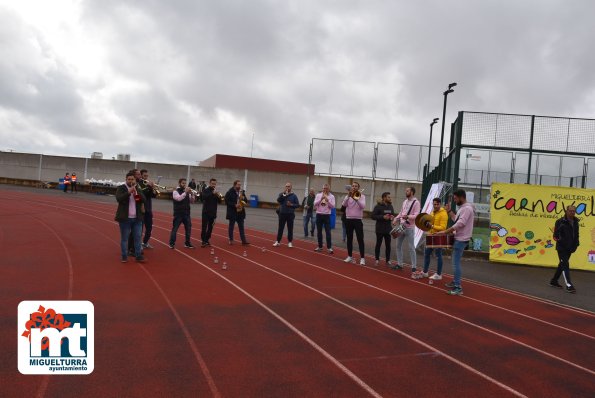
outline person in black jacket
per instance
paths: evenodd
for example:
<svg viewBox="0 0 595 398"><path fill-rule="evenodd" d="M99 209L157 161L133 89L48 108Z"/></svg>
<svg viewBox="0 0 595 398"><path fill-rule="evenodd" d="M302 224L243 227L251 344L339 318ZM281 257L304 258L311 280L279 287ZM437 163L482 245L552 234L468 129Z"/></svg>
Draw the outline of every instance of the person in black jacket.
<svg viewBox="0 0 595 398"><path fill-rule="evenodd" d="M145 210L143 222L144 224L144 235L142 243L142 247L148 249L153 249L153 246L148 242L151 237L153 223L152 202L152 198L156 197L155 187L153 182L149 180L149 175L148 170L144 169L140 171L141 175L141 179L138 184L142 191L146 199L145 204Z"/></svg>
<svg viewBox="0 0 595 398"><path fill-rule="evenodd" d="M144 214L144 205L146 198L136 183L135 173L131 171L126 174L126 183L118 187L116 191L116 199L118 203L115 219L119 224L121 236L121 261L124 263L128 261L128 242L131 231L134 243L134 253L137 262L144 262L145 260L142 254L141 243L142 222Z"/></svg>
<svg viewBox="0 0 595 398"><path fill-rule="evenodd" d="M386 266L391 267L390 257L391 253L391 239L390 232L392 228L391 222L395 214L391 199L390 192L384 192L382 195L382 201L375 206L371 218L377 221L376 222L375 230L376 234L375 259L375 265L378 266L379 262L381 245L383 240L385 244Z"/></svg>
<svg viewBox="0 0 595 398"><path fill-rule="evenodd" d="M202 213L202 229L201 233L202 247L210 246L210 239L212 232L214 223L217 216L217 209L221 194L216 189L217 181L215 178L211 178L207 187L205 187L201 194L203 202Z"/></svg>
<svg viewBox="0 0 595 398"><path fill-rule="evenodd" d="M292 248L293 232L293 228L295 216L295 209L299 207L299 200L296 194L292 190L292 184L288 182L285 185L285 191L278 195L277 201L280 205L278 216L279 219L277 239L272 246L280 246L280 243L286 223L287 224L288 234L287 233L288 247Z"/></svg>
<svg viewBox="0 0 595 398"><path fill-rule="evenodd" d="M175 249L176 236L180 224L184 224L185 230L185 247L188 248L193 249L194 247L191 242L191 227L190 204L195 201L195 198L190 187L186 187L186 178L181 178L179 181L179 185L173 193L173 227L170 236L169 246L171 249Z"/></svg>
<svg viewBox="0 0 595 398"><path fill-rule="evenodd" d="M241 190L241 184L240 180L236 180L231 188L227 192L225 196L225 200L227 207L226 218L229 222L228 234L229 238L229 244L233 245L234 241L233 236L235 223L237 222L241 240L243 245L249 245L249 243L246 239L244 231L244 221L246 217L245 205L247 202L245 190Z"/></svg>
<svg viewBox="0 0 595 398"><path fill-rule="evenodd" d="M576 217L576 207L571 205L566 208L565 216L557 220L555 224L553 237L556 242L556 249L558 253L559 263L556 271L550 282L550 286L558 288L564 288L558 282L560 275L564 276L566 287L566 291L570 293L576 293L576 289L571 282L569 270L569 261L571 254L575 252L579 245L579 221Z"/></svg>

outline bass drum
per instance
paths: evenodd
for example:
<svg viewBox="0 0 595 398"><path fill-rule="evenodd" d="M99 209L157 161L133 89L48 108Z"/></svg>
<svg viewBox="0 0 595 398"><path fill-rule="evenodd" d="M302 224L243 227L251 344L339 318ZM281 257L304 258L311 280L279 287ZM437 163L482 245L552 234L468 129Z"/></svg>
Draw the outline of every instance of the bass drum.
<svg viewBox="0 0 595 398"><path fill-rule="evenodd" d="M451 248L454 243L454 235L450 234L451 235L432 235L428 234L426 237L426 248Z"/></svg>

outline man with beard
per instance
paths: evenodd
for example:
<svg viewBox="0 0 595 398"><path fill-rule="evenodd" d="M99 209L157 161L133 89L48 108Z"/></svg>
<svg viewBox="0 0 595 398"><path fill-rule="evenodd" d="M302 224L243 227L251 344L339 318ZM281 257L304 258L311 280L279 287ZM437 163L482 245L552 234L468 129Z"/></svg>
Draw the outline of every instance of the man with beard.
<svg viewBox="0 0 595 398"><path fill-rule="evenodd" d="M191 227L190 204L194 202L195 198L190 187L186 187L187 180L184 178L179 178L179 185L173 193L173 227L170 236L169 247L174 250L178 229L180 224L184 224L185 232L185 247L191 249L195 249L191 242Z"/></svg>
<svg viewBox="0 0 595 398"><path fill-rule="evenodd" d="M292 192L292 183L287 182L285 186L285 191L279 194L277 201L280 204L278 217L279 219L277 239L272 246L276 247L280 246L284 228L286 223L287 225L288 234L287 232L288 246L290 249L292 247L293 233L293 227L295 216L295 209L299 207L299 201L297 195Z"/></svg>
<svg viewBox="0 0 595 398"><path fill-rule="evenodd" d="M211 178L207 187L202 191L201 196L203 200L202 217L202 229L201 233L202 247L210 246L210 239L212 232L214 223L217 216L217 209L221 194L216 189L217 181L215 178Z"/></svg>
<svg viewBox="0 0 595 398"><path fill-rule="evenodd" d="M429 278L433 280L442 280L443 257L442 259L443 249L441 248L436 248L426 247L424 254L424 263L423 272L419 271L415 279L418 279L428 277L429 266L432 252L435 252L437 260L437 272ZM440 198L433 198L433 210L430 214L432 217L431 228L428 232L428 236L434 234L447 228L448 219L448 215L445 209L441 207L441 202Z"/></svg>
<svg viewBox="0 0 595 398"><path fill-rule="evenodd" d="M144 169L140 171L141 178L138 184L142 191L146 199L145 204L145 210L143 222L144 222L144 235L142 245L143 248L148 249L153 249L153 246L148 242L151 237L153 223L152 202L152 198L156 197L155 187L153 182L149 180L149 175L148 170Z"/></svg>
<svg viewBox="0 0 595 398"><path fill-rule="evenodd" d="M382 200L374 208L371 218L376 220L375 233L376 231L375 261L375 265L379 266L380 251L383 239L385 244L385 256L386 264L389 268L391 265L390 257L391 253L391 239L390 232L392 228L391 222L394 217L394 209L392 205L392 200L389 192L384 192L382 195Z"/></svg>
<svg viewBox="0 0 595 398"><path fill-rule="evenodd" d="M472 205L466 201L466 193L462 188L453 193L453 199L458 208L457 214L451 210L450 204L445 204L445 209L454 222L451 227L443 231L437 231L435 235L455 233L455 239L452 252L452 261L454 272L454 277L452 282L445 285L449 290L446 292L451 295L463 295L463 290L461 284L461 259L465 248L468 244L473 232L474 209Z"/></svg>
<svg viewBox="0 0 595 398"><path fill-rule="evenodd" d="M415 217L419 214L421 206L419 202L415 197L415 187L407 187L405 193L406 198L404 201L400 213L393 219L393 225L396 225L397 223L404 224L405 228L402 234L396 239L397 263L392 269L402 268L403 264L403 243L406 239L408 244L411 264L412 276L415 274L417 261L414 241L415 235Z"/></svg>
<svg viewBox="0 0 595 398"><path fill-rule="evenodd" d="M126 176L126 183L118 187L116 191L116 198L118 206L115 218L119 225L121 237L120 246L121 244L121 262L125 264L128 260L128 241L132 235L133 253L137 262L144 262L145 260L142 254L141 247L141 239L143 212L143 204L146 200L142 192L137 186L134 171L129 171Z"/></svg>
<svg viewBox="0 0 595 398"><path fill-rule="evenodd" d="M245 191L241 190L241 180L235 180L232 187L226 192L225 199L227 206L226 219L229 220L229 226L228 230L229 244L233 246L234 240L234 227L237 222L242 245L249 245L249 243L246 239L244 229L244 221L246 217L245 204L247 199Z"/></svg>

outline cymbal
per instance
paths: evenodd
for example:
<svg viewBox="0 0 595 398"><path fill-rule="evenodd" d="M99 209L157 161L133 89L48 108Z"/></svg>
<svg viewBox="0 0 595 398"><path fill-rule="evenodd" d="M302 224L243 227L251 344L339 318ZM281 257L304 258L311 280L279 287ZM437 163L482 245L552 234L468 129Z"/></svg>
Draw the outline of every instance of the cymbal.
<svg viewBox="0 0 595 398"><path fill-rule="evenodd" d="M424 231L428 231L432 228L432 224L433 218L430 214L425 213L421 213L416 216L415 223L416 227Z"/></svg>

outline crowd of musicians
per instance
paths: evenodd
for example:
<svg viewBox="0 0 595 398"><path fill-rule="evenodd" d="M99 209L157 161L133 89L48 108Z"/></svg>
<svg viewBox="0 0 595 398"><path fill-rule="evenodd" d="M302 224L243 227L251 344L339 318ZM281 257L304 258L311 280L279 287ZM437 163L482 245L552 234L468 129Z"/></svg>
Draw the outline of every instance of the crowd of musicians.
<svg viewBox="0 0 595 398"><path fill-rule="evenodd" d="M353 182L342 198L336 199L328 184L324 184L321 193L311 189L301 203L293 191L291 183L287 183L277 197L278 231L273 247L282 245L283 234L287 228L287 247L292 247L296 210L303 208L304 237L313 236L317 232L316 252L322 252L325 243L327 253L334 254L331 232L331 215L338 206L342 210L347 252L346 263L355 262L353 240L355 234L360 265L366 266L363 221L366 197L358 182ZM394 270L402 270L404 262L403 248L405 244L411 265L411 276L415 279L428 278L441 281L443 264L441 247L425 247L423 268L418 271L415 247L415 221L420 213L421 205L415 194L415 187L408 187L405 192L406 197L398 211L394 209L390 192L383 192L370 217L376 222L375 266L379 266L381 247L385 243L384 259L386 266ZM202 204L201 248L209 246L219 204L226 206L226 218L228 222L228 243L234 245L234 230L237 223L241 245L250 245L245 236L244 222L246 214L247 197L240 180L234 181L232 187L224 194L217 190L217 180L212 177L200 192L188 185L186 178L180 178L173 194L173 220L168 247L175 249L178 227L184 226L184 248L194 249L191 239L192 224L191 215L191 205L200 197ZM115 219L119 223L121 235L121 262L127 262L130 255L138 262L145 262L144 249L153 249L150 241L153 223L152 201L159 193L159 186L150 180L148 170L129 170L126 176L126 183L117 188L116 195L118 206ZM462 294L460 263L464 248L468 245L472 233L474 212L472 205L466 202L465 190L454 191L453 199L459 209L455 214L448 203L442 205L440 198L433 198L433 211L424 219L429 235L437 236L454 233L453 253L454 281L446 285L452 295ZM430 277L429 268L432 253L437 259L437 271ZM396 262L391 260L392 236L396 238ZM447 229L449 217L455 223Z"/></svg>

